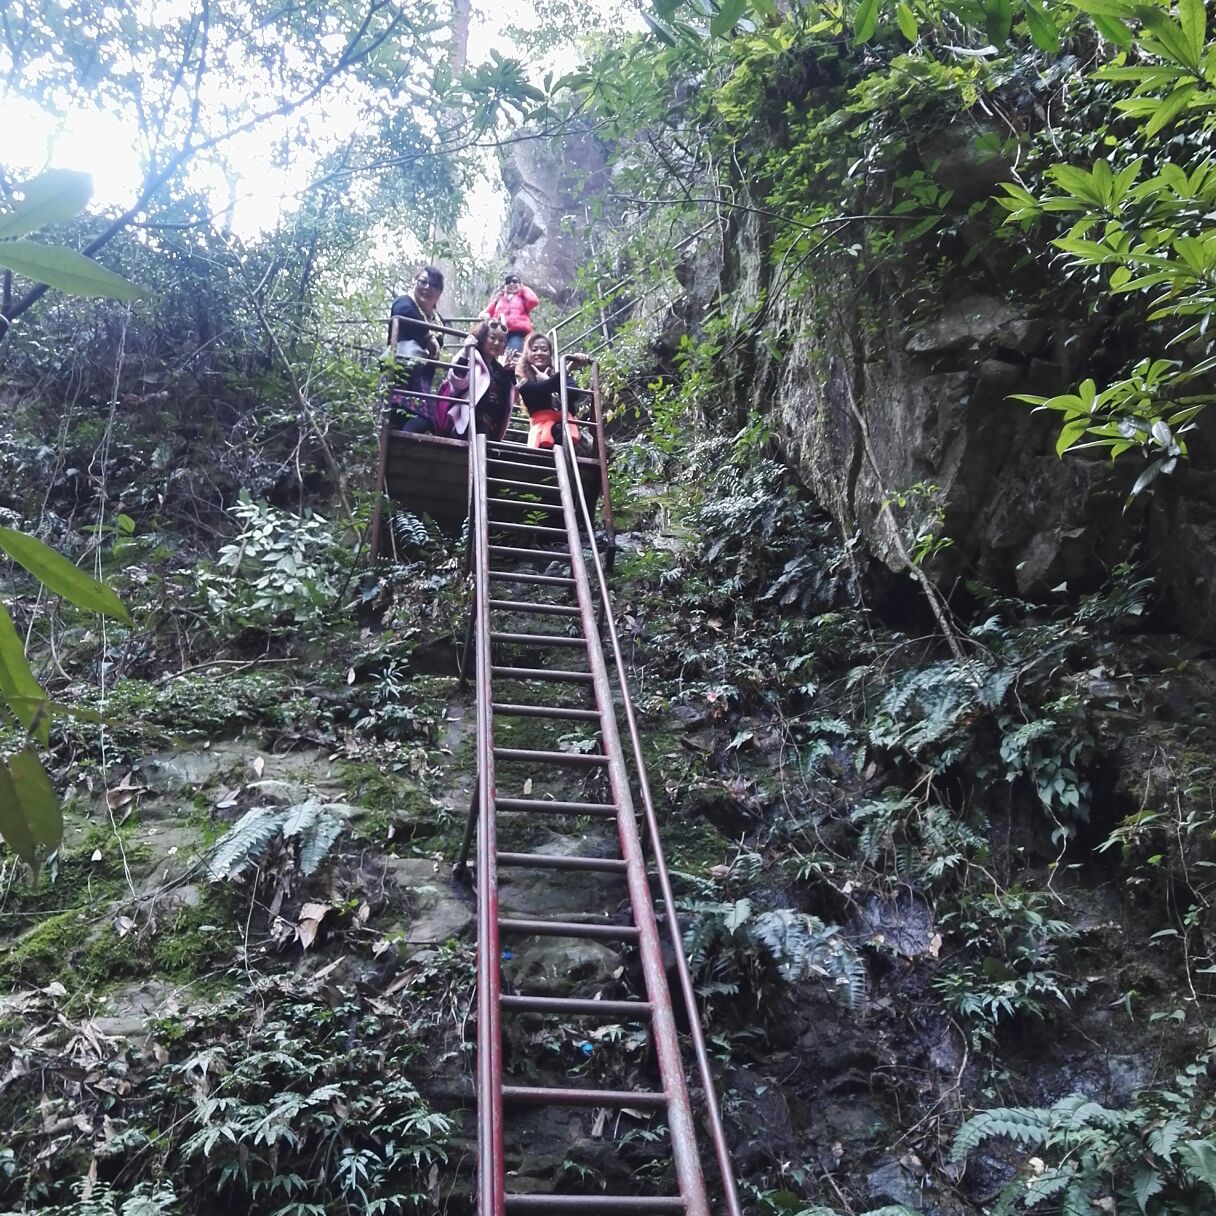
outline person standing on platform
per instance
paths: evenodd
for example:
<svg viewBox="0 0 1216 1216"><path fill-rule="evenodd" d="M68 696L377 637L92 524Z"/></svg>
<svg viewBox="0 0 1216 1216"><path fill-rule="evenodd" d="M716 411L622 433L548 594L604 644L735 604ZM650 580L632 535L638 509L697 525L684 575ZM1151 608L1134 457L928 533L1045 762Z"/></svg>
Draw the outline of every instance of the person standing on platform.
<svg viewBox="0 0 1216 1216"><path fill-rule="evenodd" d="M395 300L391 310L390 341L392 330L392 317L398 318L393 382L391 393L394 427L409 433L444 433L447 429L444 405L434 394L435 363L442 353L442 335L427 327L444 323L436 308L444 287L444 276L436 266L423 266L417 271L410 290Z"/></svg>
<svg viewBox="0 0 1216 1216"><path fill-rule="evenodd" d="M462 351L453 363L446 380L445 389L453 398L451 413L455 434L464 434L468 428L467 410L471 410L476 433L483 433L494 439L501 439L506 431L515 402L514 353L507 353L505 366L502 361L507 335L506 323L499 318L478 323L466 339ZM470 400L470 364L476 369L476 400Z"/></svg>
<svg viewBox="0 0 1216 1216"><path fill-rule="evenodd" d="M486 320L499 319L505 321L507 328L507 350L521 351L525 340L533 329L531 313L539 304L539 298L534 291L522 283L519 275L514 271L508 271L504 277L503 287L493 296L482 315Z"/></svg>

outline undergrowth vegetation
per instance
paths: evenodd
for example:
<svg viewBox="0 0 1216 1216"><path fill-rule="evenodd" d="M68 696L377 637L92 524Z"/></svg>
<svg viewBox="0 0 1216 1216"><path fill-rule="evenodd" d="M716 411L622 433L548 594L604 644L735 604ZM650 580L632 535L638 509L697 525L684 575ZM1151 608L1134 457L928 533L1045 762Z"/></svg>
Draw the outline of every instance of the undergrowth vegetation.
<svg viewBox="0 0 1216 1216"><path fill-rule="evenodd" d="M711 388L694 376L677 392L654 385L652 427L621 455L622 499L632 532L623 538L619 608L662 770L673 836L685 891L686 940L711 1032L725 1058L753 1062L788 1045L803 1002L830 994L876 1017L940 1023L962 1064L912 1138L920 1161L937 1161L920 1185L950 1189L979 1144L1007 1140L1030 1163L1018 1174L1006 1155L998 1210L1047 1211L1053 1195L1072 1213L1131 1200L1152 1213L1199 1213L1214 1195L1206 1168L1213 1130L1201 990L1206 990L1209 850L1189 825L1212 822L1210 769L1192 748L1208 727L1189 720L1155 753L1186 770L1185 812L1148 811L1166 791L1159 782L1134 809L1146 757L1124 747L1123 724L1161 702L1156 654L1139 633L1152 606L1153 582L1130 563L1112 569L1106 587L1052 610L971 584L969 619L955 618L958 654L939 638L903 634L867 605L868 560L840 539L768 451L763 424L752 419L732 438L699 437L689 464L671 458L678 435L696 432ZM1080 1079L1020 1076L1011 1061L1036 1034L1068 1039L1071 1024L1103 1020L1115 1008L1118 1039L1149 1044L1189 1079L1185 1102L1145 1070L1112 1106L1108 1089L1071 1089ZM772 1210L818 1212L825 1174L784 1162L755 1193ZM1129 864L1115 879L1132 894L1133 929L1100 899L1095 909L1085 877L1118 847ZM1176 1107L1178 1135L1159 1153L1126 1134ZM956 1139L952 1165L946 1144L967 1114L1014 1095L1048 1095L1056 1105L975 1114ZM1137 949L1182 967L1182 985L1147 980L1134 960ZM1168 867L1176 887L1136 899ZM1181 833L1168 862L1164 851L1169 822ZM701 840L693 814L713 824L712 840ZM1163 679L1186 681L1186 661ZM1079 1109L1085 1123L1060 1122ZM917 983L898 978L914 966Z"/></svg>

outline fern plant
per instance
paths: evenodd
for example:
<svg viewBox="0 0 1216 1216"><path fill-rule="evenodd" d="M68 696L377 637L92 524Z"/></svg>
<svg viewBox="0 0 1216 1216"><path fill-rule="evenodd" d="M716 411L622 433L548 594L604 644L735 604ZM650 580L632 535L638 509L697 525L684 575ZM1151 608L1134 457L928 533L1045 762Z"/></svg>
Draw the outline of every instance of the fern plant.
<svg viewBox="0 0 1216 1216"><path fill-rule="evenodd" d="M289 807L264 806L251 808L213 846L205 862L210 879L214 882L238 879L261 862L276 841L291 850L295 866L306 877L315 874L325 860L345 826L342 804L324 804L315 799L308 800Z"/></svg>
<svg viewBox="0 0 1216 1216"><path fill-rule="evenodd" d="M903 750L936 772L942 772L963 754L970 741L969 730L981 713L994 710L1002 702L1017 673L1016 668L975 658L943 661L921 669L911 669L901 674L882 696L870 725L870 741L874 746Z"/></svg>
<svg viewBox="0 0 1216 1216"><path fill-rule="evenodd" d="M69 1205L40 1209L43 1216L168 1216L180 1210L176 1193L170 1184L137 1183L133 1188L117 1188L104 1181L98 1181L87 1187L82 1183L78 1185L79 1198Z"/></svg>
<svg viewBox="0 0 1216 1216"><path fill-rule="evenodd" d="M975 1045L991 1041L999 1024L1020 1016L1046 1017L1051 1006L1064 1007L1085 989L1085 984L1067 975L1060 954L1080 937L1079 931L1067 921L1048 915L1052 897L1046 892L1014 887L1001 891L986 892L962 891L941 919L942 927L964 948L963 960L944 970L934 981L934 987L964 1022Z"/></svg>
<svg viewBox="0 0 1216 1216"><path fill-rule="evenodd" d="M838 926L828 926L815 917L788 908L754 913L750 899L740 899L733 903L699 902L685 907L699 917L685 935L685 949L699 991L712 1017L715 1007L730 1007L743 1014L771 1006L766 999L785 996L792 984L811 978L825 983L850 1006L861 1005L867 993L867 975L863 961L844 940Z"/></svg>
<svg viewBox="0 0 1216 1216"><path fill-rule="evenodd" d="M1000 1194L991 1216L1006 1216L1021 1211L1053 1211L1065 1216L1093 1216L1093 1212L1141 1213L1145 1216L1207 1216L1216 1204L1216 1142L1212 1137L1215 1108L1208 1091L1206 1057L1176 1076L1172 1090L1142 1091L1128 1108L1114 1111L1076 1092L1045 1108L1021 1107L988 1109L966 1121L956 1134L951 1155L957 1163L986 1141L1001 1138L1034 1152Z"/></svg>
<svg viewBox="0 0 1216 1216"><path fill-rule="evenodd" d="M946 807L907 795L897 788L886 789L881 798L862 801L851 813L850 820L859 830L857 852L864 863L882 873L918 887L930 888L939 884L944 877L963 870L970 861L983 855L986 845L985 838Z"/></svg>

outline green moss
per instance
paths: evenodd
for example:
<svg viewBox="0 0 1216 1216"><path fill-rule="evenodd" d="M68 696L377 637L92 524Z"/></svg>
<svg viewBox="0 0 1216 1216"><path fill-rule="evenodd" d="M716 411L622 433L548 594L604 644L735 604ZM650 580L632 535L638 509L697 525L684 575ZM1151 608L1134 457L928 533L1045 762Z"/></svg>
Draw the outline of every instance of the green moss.
<svg viewBox="0 0 1216 1216"><path fill-rule="evenodd" d="M671 868L698 875L706 874L710 868L725 863L733 845L711 824L702 820L680 816L668 818L661 826L661 835L667 860Z"/></svg>
<svg viewBox="0 0 1216 1216"><path fill-rule="evenodd" d="M402 774L386 772L373 764L351 762L343 766L342 775L350 801L362 810L354 825L356 837L381 842L391 839L390 844L408 844L415 841L425 841L429 849L439 848L435 838L451 834L453 818L436 800L419 780Z"/></svg>
<svg viewBox="0 0 1216 1216"><path fill-rule="evenodd" d="M153 972L180 980L200 977L231 962L239 940L235 901L228 890L209 886L204 891L202 900L196 907L181 907L169 918L160 922L150 942L150 965Z"/></svg>
<svg viewBox="0 0 1216 1216"><path fill-rule="evenodd" d="M155 973L180 978L202 975L231 956L236 943L234 908L226 893L207 888L198 907L180 909L157 918L154 933L143 923L120 936L115 922L131 902L125 867L138 867L152 856L149 847L124 838L121 851L112 829L94 825L71 851L61 856L54 871L10 892L8 904L0 918L0 934L8 939L8 948L0 956L0 982L42 986L58 980L70 992L102 990L121 980ZM120 829L127 838L131 829Z"/></svg>

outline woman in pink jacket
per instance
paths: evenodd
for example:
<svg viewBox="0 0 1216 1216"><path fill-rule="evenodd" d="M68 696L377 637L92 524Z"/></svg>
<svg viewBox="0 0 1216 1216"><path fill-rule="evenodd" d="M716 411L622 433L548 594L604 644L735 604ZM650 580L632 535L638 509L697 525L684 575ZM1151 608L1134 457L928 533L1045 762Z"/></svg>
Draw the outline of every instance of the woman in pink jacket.
<svg viewBox="0 0 1216 1216"><path fill-rule="evenodd" d="M483 315L487 320L499 318L506 322L508 334L507 339L507 350L521 351L525 340L534 328L529 315L539 305L539 298L531 289L522 283L518 274L509 270L504 277L504 286L490 301Z"/></svg>

